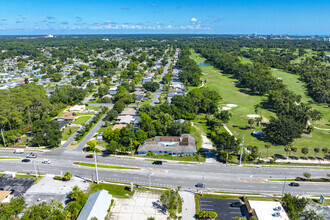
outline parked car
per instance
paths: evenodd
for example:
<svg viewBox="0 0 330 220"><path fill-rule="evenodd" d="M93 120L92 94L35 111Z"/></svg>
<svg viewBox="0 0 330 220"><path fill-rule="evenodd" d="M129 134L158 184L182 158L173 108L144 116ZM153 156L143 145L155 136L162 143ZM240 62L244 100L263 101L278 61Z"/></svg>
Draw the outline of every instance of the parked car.
<svg viewBox="0 0 330 220"><path fill-rule="evenodd" d="M44 159L46 160L42 161L43 164L50 164L52 162L48 159Z"/></svg>
<svg viewBox="0 0 330 220"><path fill-rule="evenodd" d="M289 185L289 186L294 187L299 187L300 186L299 183L293 182L292 181Z"/></svg>
<svg viewBox="0 0 330 220"><path fill-rule="evenodd" d="M10 192L11 195L15 193L15 190L13 189L11 189Z"/></svg>
<svg viewBox="0 0 330 220"><path fill-rule="evenodd" d="M195 186L198 188L205 188L205 184L201 183L197 183Z"/></svg>
<svg viewBox="0 0 330 220"><path fill-rule="evenodd" d="M163 162L161 161L155 161L151 164L158 165L162 165Z"/></svg>
<svg viewBox="0 0 330 220"><path fill-rule="evenodd" d="M231 203L230 206L233 207L241 207L243 204L242 203L238 201L238 202Z"/></svg>
<svg viewBox="0 0 330 220"><path fill-rule="evenodd" d="M28 159L22 159L22 162L30 162L32 160Z"/></svg>
<svg viewBox="0 0 330 220"><path fill-rule="evenodd" d="M35 154L31 152L31 153L26 156L28 158L36 158L37 156L37 154Z"/></svg>
<svg viewBox="0 0 330 220"><path fill-rule="evenodd" d="M87 155L86 158L93 158L95 156L91 155Z"/></svg>

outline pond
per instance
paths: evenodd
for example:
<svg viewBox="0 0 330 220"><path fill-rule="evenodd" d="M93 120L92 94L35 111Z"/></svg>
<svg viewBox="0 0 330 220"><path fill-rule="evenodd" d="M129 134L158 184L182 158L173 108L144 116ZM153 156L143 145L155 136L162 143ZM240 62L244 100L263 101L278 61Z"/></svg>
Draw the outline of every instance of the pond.
<svg viewBox="0 0 330 220"><path fill-rule="evenodd" d="M201 66L210 66L212 65L202 62L197 65Z"/></svg>

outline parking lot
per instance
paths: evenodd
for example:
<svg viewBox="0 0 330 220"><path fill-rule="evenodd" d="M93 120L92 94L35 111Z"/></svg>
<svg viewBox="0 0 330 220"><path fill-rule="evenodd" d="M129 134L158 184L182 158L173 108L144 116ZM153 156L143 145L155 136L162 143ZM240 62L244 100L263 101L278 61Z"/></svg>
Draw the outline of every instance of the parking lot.
<svg viewBox="0 0 330 220"><path fill-rule="evenodd" d="M68 199L68 195L72 188L77 185L81 189L85 191L88 188L89 184L88 182L84 182L83 179L78 178L74 176L71 180L67 181L54 180L53 175L45 175L39 182L28 189L24 196L28 205L31 205L39 203L43 201L49 202L54 199L60 202L64 205Z"/></svg>
<svg viewBox="0 0 330 220"><path fill-rule="evenodd" d="M2 188L5 190L9 191L13 189L14 191L15 189L14 196L20 196L22 195L32 186L36 179L18 178L12 178L11 175L6 174L1 177L0 178L0 188Z"/></svg>
<svg viewBox="0 0 330 220"><path fill-rule="evenodd" d="M158 220L166 220L168 216L164 207L159 204L160 193L147 192L141 191L136 191L132 198L126 199L115 199L114 205L111 209L109 219L114 220L145 220L149 217L154 217Z"/></svg>
<svg viewBox="0 0 330 220"><path fill-rule="evenodd" d="M249 218L245 216L248 216L247 211L245 205L241 207L231 207L230 204L236 202L240 201L238 200L218 199L205 198L201 198L199 199L200 209L203 211L211 211L216 212L219 216L215 219L218 220L232 220L235 216L248 219Z"/></svg>

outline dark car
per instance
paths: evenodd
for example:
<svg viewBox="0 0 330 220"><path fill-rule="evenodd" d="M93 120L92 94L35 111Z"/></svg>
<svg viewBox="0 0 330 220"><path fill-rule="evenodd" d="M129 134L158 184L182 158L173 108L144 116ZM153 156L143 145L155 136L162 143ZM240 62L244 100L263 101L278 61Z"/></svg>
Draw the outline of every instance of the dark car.
<svg viewBox="0 0 330 220"><path fill-rule="evenodd" d="M197 183L195 186L198 188L205 188L205 184L201 183Z"/></svg>
<svg viewBox="0 0 330 220"><path fill-rule="evenodd" d="M294 187L299 187L300 186L299 183L293 182L292 182L288 185Z"/></svg>
<svg viewBox="0 0 330 220"><path fill-rule="evenodd" d="M95 156L91 155L87 155L86 158L93 158Z"/></svg>
<svg viewBox="0 0 330 220"><path fill-rule="evenodd" d="M151 164L158 165L162 165L163 162L161 161L155 161Z"/></svg>
<svg viewBox="0 0 330 220"><path fill-rule="evenodd" d="M13 189L11 189L10 192L11 195L15 193L15 190Z"/></svg>
<svg viewBox="0 0 330 220"><path fill-rule="evenodd" d="M231 203L230 206L233 207L241 207L243 204L240 202L233 202L235 203Z"/></svg>
<svg viewBox="0 0 330 220"><path fill-rule="evenodd" d="M22 162L30 162L32 160L28 159L23 159Z"/></svg>

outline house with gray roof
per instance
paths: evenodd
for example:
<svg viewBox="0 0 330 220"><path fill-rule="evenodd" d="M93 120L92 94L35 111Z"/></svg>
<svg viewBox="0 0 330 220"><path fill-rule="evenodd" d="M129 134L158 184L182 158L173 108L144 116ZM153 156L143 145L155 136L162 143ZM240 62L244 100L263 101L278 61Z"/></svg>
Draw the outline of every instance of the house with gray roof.
<svg viewBox="0 0 330 220"><path fill-rule="evenodd" d="M97 192L90 195L88 199L80 213L77 219L78 220L89 220L94 217L95 217L100 220L104 220L106 216L111 203L112 197L106 190L101 190Z"/></svg>
<svg viewBox="0 0 330 220"><path fill-rule="evenodd" d="M180 136L157 136L152 140L148 140L142 145L137 150L139 155L145 155L149 152L153 152L155 154L170 154L174 156L177 156L181 154L184 155L193 155L197 153L195 139L193 134L183 134Z"/></svg>

